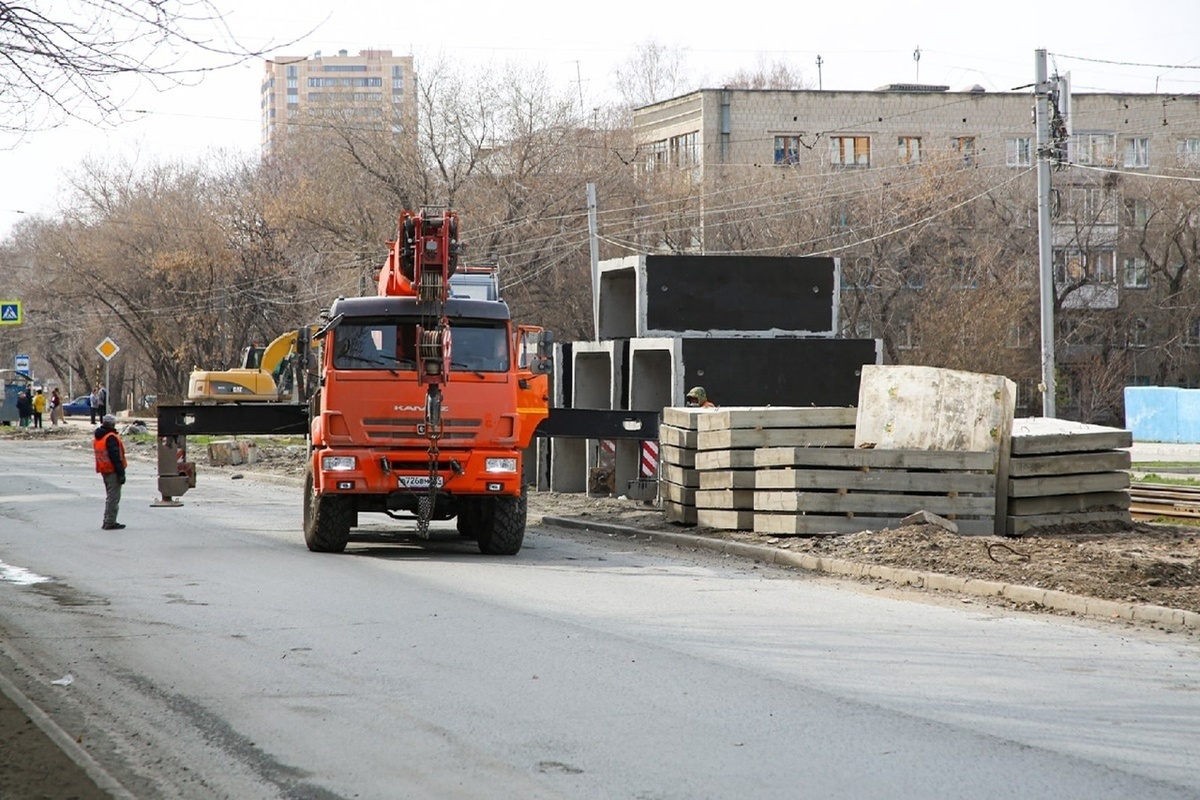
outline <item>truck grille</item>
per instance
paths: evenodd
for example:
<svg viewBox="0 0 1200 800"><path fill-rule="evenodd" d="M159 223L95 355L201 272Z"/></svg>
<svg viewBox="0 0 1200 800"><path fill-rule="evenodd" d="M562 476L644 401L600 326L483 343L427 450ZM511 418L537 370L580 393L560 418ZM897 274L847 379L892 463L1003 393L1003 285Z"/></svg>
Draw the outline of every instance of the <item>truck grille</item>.
<svg viewBox="0 0 1200 800"><path fill-rule="evenodd" d="M414 446L427 447L429 439L418 430L424 421L423 417L398 417L396 418L366 418L362 421L367 437L374 443L389 443L404 446ZM444 419L440 441L447 444L460 444L472 442L480 435L482 424L481 419Z"/></svg>

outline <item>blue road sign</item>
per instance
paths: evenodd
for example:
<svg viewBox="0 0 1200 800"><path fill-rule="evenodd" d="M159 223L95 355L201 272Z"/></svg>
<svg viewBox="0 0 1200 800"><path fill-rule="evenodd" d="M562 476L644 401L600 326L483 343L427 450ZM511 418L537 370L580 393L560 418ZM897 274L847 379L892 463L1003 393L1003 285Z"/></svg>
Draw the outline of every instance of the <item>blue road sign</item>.
<svg viewBox="0 0 1200 800"><path fill-rule="evenodd" d="M21 324L23 320L21 301L0 301L0 325L8 325Z"/></svg>

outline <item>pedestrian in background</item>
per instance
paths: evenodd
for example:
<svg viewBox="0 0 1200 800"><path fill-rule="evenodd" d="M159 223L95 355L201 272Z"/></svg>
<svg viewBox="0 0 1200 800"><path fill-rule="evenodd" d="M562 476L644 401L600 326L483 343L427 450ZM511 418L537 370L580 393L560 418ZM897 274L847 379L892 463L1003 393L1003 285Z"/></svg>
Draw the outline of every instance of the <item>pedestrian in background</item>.
<svg viewBox="0 0 1200 800"><path fill-rule="evenodd" d="M94 388L89 397L89 407L91 420L91 424L95 425L97 422L97 412L99 408L99 403L98 388Z"/></svg>
<svg viewBox="0 0 1200 800"><path fill-rule="evenodd" d="M62 402L60 394L57 388L53 388L51 394L49 401L50 409L50 416L52 425L57 425L63 422L63 417Z"/></svg>
<svg viewBox="0 0 1200 800"><path fill-rule="evenodd" d="M32 405L33 413L32 415L34 428L43 428L43 417L46 407L46 397L43 392L39 387L32 399Z"/></svg>
<svg viewBox="0 0 1200 800"><path fill-rule="evenodd" d="M98 399L98 405L97 414L102 418L108 414L107 401L107 391L104 386L100 386L97 390L96 395Z"/></svg>
<svg viewBox="0 0 1200 800"><path fill-rule="evenodd" d="M28 390L23 390L19 392L16 404L19 420L19 427L28 427L33 414L33 405Z"/></svg>
<svg viewBox="0 0 1200 800"><path fill-rule="evenodd" d="M112 415L104 415L101 420L101 425L94 432L94 451L97 471L101 474L106 492L102 529L109 530L124 529L125 525L117 521L122 488L126 479L126 460L123 442L115 428L116 420Z"/></svg>

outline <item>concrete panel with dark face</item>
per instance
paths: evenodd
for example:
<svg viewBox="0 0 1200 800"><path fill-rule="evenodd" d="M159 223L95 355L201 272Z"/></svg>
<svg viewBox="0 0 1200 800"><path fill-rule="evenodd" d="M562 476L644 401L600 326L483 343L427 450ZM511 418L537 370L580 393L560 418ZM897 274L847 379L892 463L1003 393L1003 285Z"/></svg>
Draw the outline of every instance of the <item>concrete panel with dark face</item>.
<svg viewBox="0 0 1200 800"><path fill-rule="evenodd" d="M784 406L852 406L858 403L859 385L863 365L877 363L876 341L872 339L825 339L775 338L771 339L686 339L681 343L685 387L704 386L710 400L721 406L779 405Z"/></svg>
<svg viewBox="0 0 1200 800"><path fill-rule="evenodd" d="M643 335L655 336L704 332L782 333L832 335L835 321L834 296L836 270L833 258L678 255L674 256L647 256L645 260L646 331Z"/></svg>

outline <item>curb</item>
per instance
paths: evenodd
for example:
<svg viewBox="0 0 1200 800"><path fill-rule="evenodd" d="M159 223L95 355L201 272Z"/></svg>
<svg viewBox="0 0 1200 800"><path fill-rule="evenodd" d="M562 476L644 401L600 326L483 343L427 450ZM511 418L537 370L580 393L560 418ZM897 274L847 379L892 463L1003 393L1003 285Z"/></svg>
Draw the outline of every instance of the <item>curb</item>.
<svg viewBox="0 0 1200 800"><path fill-rule="evenodd" d="M136 797L107 772L80 744L60 727L41 709L4 676L0 674L0 691L19 707L44 735L54 743L75 765L79 767L96 786L118 800L136 800Z"/></svg>
<svg viewBox="0 0 1200 800"><path fill-rule="evenodd" d="M764 546L681 533L650 531L628 526L566 517L544 516L541 523L549 526L607 535L627 535L652 541L707 550L720 554L746 558L769 564L841 576L872 579L921 588L984 597L997 597L1020 603L1029 603L1045 608L1098 619L1118 619L1150 623L1193 631L1200 630L1200 613L1154 605L1125 603L1088 597L1055 590L954 576L940 573L868 564L827 557L792 552Z"/></svg>

